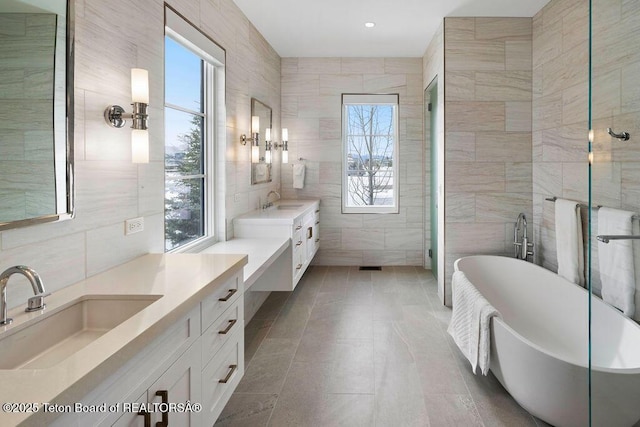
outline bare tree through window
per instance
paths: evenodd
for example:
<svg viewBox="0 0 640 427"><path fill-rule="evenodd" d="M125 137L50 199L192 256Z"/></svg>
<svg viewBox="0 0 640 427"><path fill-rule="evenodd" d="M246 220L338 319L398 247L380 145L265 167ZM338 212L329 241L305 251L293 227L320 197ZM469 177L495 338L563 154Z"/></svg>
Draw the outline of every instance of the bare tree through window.
<svg viewBox="0 0 640 427"><path fill-rule="evenodd" d="M387 94L384 102L368 102L376 99L377 95L363 95L363 101L359 101L358 95L349 95L347 99L354 102L344 102L344 135L345 153L344 204L345 208L365 209L369 207L392 208L396 205L397 197L397 184L396 169L397 143L396 114L397 96L393 96L394 102L389 102Z"/></svg>

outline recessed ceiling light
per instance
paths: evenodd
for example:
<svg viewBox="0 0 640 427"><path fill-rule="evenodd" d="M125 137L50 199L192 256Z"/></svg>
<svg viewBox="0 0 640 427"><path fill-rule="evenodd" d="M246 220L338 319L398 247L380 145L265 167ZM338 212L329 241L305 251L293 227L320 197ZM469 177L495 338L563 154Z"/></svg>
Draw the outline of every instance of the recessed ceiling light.
<svg viewBox="0 0 640 427"><path fill-rule="evenodd" d="M364 27L371 28L375 27L376 24L373 22L366 22L364 25L366 26Z"/></svg>

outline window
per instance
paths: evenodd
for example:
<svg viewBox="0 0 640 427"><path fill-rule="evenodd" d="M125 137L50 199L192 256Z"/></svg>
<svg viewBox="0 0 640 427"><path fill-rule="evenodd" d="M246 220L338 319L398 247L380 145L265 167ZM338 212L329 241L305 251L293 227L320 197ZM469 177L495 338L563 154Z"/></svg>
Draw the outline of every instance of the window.
<svg viewBox="0 0 640 427"><path fill-rule="evenodd" d="M343 94L342 98L343 110L342 114L343 130L343 188L342 201L343 213L398 213L398 138L397 123L398 95L365 95Z"/></svg>
<svg viewBox="0 0 640 427"><path fill-rule="evenodd" d="M215 161L216 142L219 138L215 131L220 111L225 111L220 103L224 98L218 93L225 89L218 74L223 74L224 64L224 51L209 39L167 7L166 11L165 46L165 102L164 106L165 126L165 251L192 250L213 243L217 237L214 212L216 208Z"/></svg>

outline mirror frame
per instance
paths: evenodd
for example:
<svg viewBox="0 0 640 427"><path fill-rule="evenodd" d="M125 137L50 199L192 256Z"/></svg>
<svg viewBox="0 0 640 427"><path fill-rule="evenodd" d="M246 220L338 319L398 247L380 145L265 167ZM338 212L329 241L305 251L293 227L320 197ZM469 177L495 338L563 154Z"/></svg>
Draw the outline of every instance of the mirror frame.
<svg viewBox="0 0 640 427"><path fill-rule="evenodd" d="M54 152L55 188L56 198L55 202L56 208L55 213L41 216L12 221L0 222L0 230L4 230L51 222L55 222L74 218L75 214L74 203L74 107L74 57L75 15L74 0L66 0L66 28L65 61L66 74L65 83L65 118L64 122L65 132L65 138L55 138L55 122L54 126L54 135L53 148ZM59 158L63 147L65 159L64 172L57 166L61 162ZM64 183L60 178L64 176Z"/></svg>
<svg viewBox="0 0 640 427"><path fill-rule="evenodd" d="M261 159L259 163L251 163L251 185L258 185L272 182L272 163L267 163L264 159L264 153L266 149L264 136L266 134L261 130L268 127L272 129L272 141L273 139L273 112L271 107L258 99L251 97L251 116L255 116L256 104L260 104L264 108L269 110L269 125L263 126L263 119L260 123L260 138L259 142L260 146ZM263 180L258 181L255 179L256 173L256 166L261 164L266 164L267 170L267 178ZM272 161L273 163L273 152L274 148L272 145Z"/></svg>

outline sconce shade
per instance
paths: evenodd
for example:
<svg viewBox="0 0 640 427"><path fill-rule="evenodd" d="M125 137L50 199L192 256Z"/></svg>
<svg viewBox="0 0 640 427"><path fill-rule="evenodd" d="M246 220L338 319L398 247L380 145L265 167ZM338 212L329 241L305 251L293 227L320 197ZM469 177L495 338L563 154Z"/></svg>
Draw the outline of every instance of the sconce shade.
<svg viewBox="0 0 640 427"><path fill-rule="evenodd" d="M271 150L267 150L266 152L265 150L265 162L268 164L272 163L272 157Z"/></svg>
<svg viewBox="0 0 640 427"><path fill-rule="evenodd" d="M271 141L271 128L266 128L265 135L265 141Z"/></svg>
<svg viewBox="0 0 640 427"><path fill-rule="evenodd" d="M283 164L287 164L288 162L288 152L287 150L283 150L282 155L282 162Z"/></svg>
<svg viewBox="0 0 640 427"><path fill-rule="evenodd" d="M259 127L260 129L259 122L259 117L257 116L252 116L251 127L251 132L255 134L255 133L259 133Z"/></svg>
<svg viewBox="0 0 640 427"><path fill-rule="evenodd" d="M284 141L288 141L288 130L287 128L283 128L282 131L282 140Z"/></svg>
<svg viewBox="0 0 640 427"><path fill-rule="evenodd" d="M149 163L149 134L147 130L138 130L134 129L131 136L132 156L132 163Z"/></svg>
<svg viewBox="0 0 640 427"><path fill-rule="evenodd" d="M131 82L132 98L132 102L136 102L148 104L149 102L149 90L148 71L144 69L132 68L131 71Z"/></svg>
<svg viewBox="0 0 640 427"><path fill-rule="evenodd" d="M252 163L259 163L260 159L260 147L257 145L252 145L251 158Z"/></svg>

